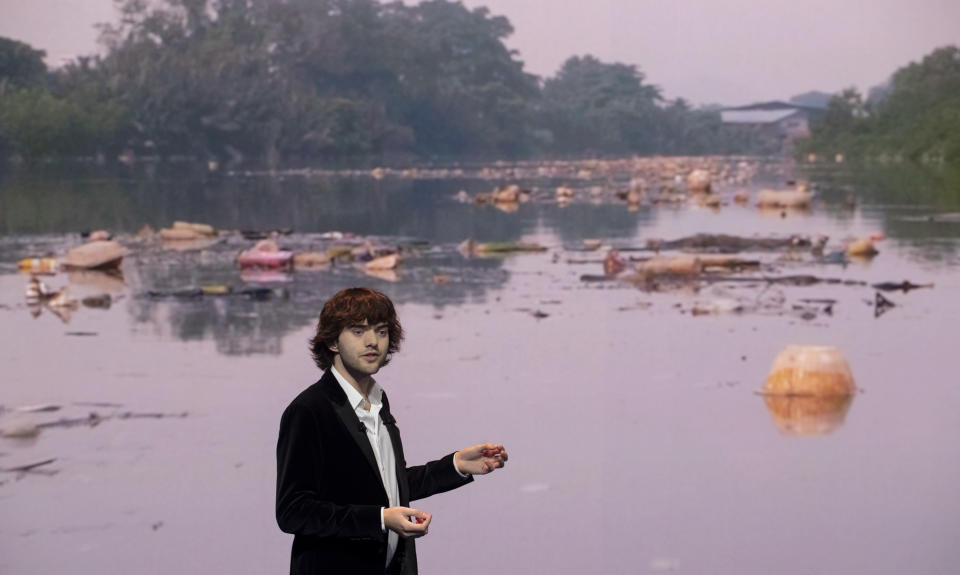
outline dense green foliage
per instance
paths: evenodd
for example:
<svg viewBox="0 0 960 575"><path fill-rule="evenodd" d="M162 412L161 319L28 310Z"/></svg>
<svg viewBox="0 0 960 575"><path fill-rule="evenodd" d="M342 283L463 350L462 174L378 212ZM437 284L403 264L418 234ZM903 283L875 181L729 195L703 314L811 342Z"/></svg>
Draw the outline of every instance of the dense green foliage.
<svg viewBox="0 0 960 575"><path fill-rule="evenodd" d="M896 71L888 84L871 92L871 97L865 100L855 88L848 89L832 98L827 110L813 128L812 138L801 147L802 152L843 153L850 157L869 159L896 158L930 162L960 162L960 48L950 46L937 49L917 63L912 63Z"/></svg>
<svg viewBox="0 0 960 575"><path fill-rule="evenodd" d="M42 51L36 50L24 43L9 39L0 37L0 94L10 88L28 86L42 82L46 75L47 69L43 59L46 54Z"/></svg>
<svg viewBox="0 0 960 575"><path fill-rule="evenodd" d="M542 81L525 71L523 63L503 42L514 31L506 18L446 0L428 0L414 6L367 0L118 0L119 22L103 27L104 55L81 60L47 73L41 53L19 42L0 41L0 146L26 157L116 156L122 153L203 160L264 162L270 165L364 158L445 158L522 157L540 154L708 153L746 151L747 144L723 132L718 112L692 109L684 100L668 101L634 66L603 63L590 56L570 58L555 77Z"/></svg>

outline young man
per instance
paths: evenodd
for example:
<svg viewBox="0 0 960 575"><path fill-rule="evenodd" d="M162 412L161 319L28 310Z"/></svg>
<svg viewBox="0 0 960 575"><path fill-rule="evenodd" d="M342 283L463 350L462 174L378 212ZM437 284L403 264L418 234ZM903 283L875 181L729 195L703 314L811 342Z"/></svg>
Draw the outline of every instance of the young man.
<svg viewBox="0 0 960 575"><path fill-rule="evenodd" d="M503 466L509 457L503 446L488 443L472 446L421 466L407 467L398 430L385 393L372 376L397 352L404 335L392 303L384 294L367 288L351 288L337 293L323 307L311 346L314 360L324 373L320 380L299 394L288 406L281 419L277 450L278 473L276 503L276 519L282 531L294 534L290 574L411 575L418 573L414 539L427 534L432 515L409 507L409 502L471 483L473 475L483 475Z"/></svg>

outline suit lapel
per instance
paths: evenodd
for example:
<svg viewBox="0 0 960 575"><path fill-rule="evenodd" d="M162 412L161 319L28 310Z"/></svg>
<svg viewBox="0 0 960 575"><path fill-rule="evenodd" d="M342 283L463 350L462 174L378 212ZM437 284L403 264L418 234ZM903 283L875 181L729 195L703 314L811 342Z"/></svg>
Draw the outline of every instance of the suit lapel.
<svg viewBox="0 0 960 575"><path fill-rule="evenodd" d="M321 387L331 402L336 413L343 423L347 433L351 436L369 464L370 468L378 479L379 483L383 487L378 465L369 440L366 433L362 428L362 424L354 411L353 407L348 404L346 395L338 382L331 372L327 369L320 381ZM387 499L385 489L384 491L385 499Z"/></svg>

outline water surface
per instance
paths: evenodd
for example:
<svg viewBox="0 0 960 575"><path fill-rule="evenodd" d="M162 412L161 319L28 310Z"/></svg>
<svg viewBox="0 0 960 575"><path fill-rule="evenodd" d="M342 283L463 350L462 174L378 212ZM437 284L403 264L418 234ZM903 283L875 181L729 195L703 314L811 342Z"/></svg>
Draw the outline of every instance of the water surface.
<svg viewBox="0 0 960 575"><path fill-rule="evenodd" d="M55 458L50 475L0 473L0 573L279 572L287 568L291 537L279 532L273 518L276 432L280 414L291 398L319 377L305 346L323 301L342 287L361 284L381 289L395 300L408 337L399 356L377 377L391 397L410 462L420 462L481 441L504 442L511 455L509 466L462 489L415 504L436 515L430 534L418 544L422 573L639 573L669 570L692 573L954 573L959 559L960 503L955 494L960 475L960 393L951 374L960 308L960 223L930 223L925 216L960 210L954 179L829 170L809 174L820 185L818 200L807 213L762 213L751 207L642 206L633 213L608 194L593 200L578 180L576 201L563 208L550 200L556 179L526 182L544 191L512 213L454 200L457 191L486 192L499 182L486 179L419 180L280 176L197 178L6 174L0 181L0 303L1 425L19 417L41 422L97 414L107 418L98 425L46 429L34 440L0 439L0 468ZM714 283L653 292L620 282L581 282L580 275L601 273L602 252L575 251L586 237L624 248L701 232L746 235L829 235L831 247L850 237L884 234L876 259L842 266L815 263L808 254L748 253L770 264L772 275L807 274L866 283L909 280L936 287L887 295L897 306L876 318L870 285L767 286ZM231 260L252 243L234 235L208 250L173 254L131 237L145 223L157 228L177 219L204 221L225 229L294 228L280 243L294 249L322 249L334 242L319 235L334 230L404 247L407 257L393 282L370 276L350 264L272 281L246 282ZM79 244L78 231L111 228L132 248L121 281L100 276L44 277L51 287L69 286L77 297L111 292L117 299L107 310L79 307L66 323L45 309L34 319L23 300L27 277L16 272L17 259ZM811 427L756 395L777 352L790 343L837 345L846 355L862 393ZM465 239L541 242L549 251L494 259L464 258L455 246ZM151 298L146 295L211 284L271 287L271 298ZM744 312L695 315L690 310L729 301L758 303ZM26 415L10 413L15 406L61 404L60 412ZM835 298L831 316L802 300ZM120 419L127 412L187 417ZM757 181L750 190L782 181Z"/></svg>

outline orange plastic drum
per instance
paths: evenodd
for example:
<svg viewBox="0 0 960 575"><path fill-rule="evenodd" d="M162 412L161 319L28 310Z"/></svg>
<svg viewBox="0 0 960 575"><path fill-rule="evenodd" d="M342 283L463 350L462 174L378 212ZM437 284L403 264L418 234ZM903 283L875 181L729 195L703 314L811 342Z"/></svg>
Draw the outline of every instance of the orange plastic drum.
<svg viewBox="0 0 960 575"><path fill-rule="evenodd" d="M762 391L766 395L805 396L849 396L856 393L856 388L850 368L846 360L837 348L824 346L801 346L791 345L779 354L775 360Z"/></svg>

